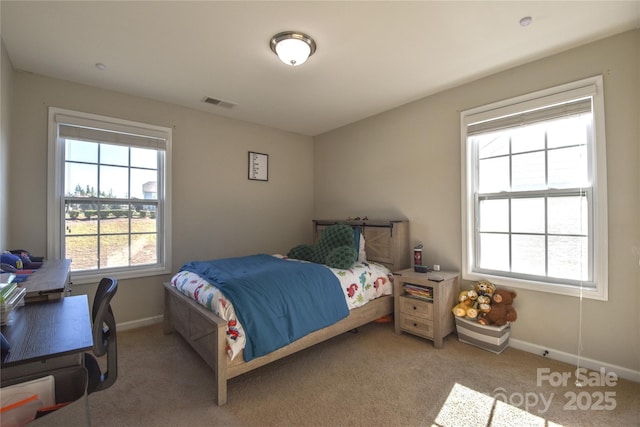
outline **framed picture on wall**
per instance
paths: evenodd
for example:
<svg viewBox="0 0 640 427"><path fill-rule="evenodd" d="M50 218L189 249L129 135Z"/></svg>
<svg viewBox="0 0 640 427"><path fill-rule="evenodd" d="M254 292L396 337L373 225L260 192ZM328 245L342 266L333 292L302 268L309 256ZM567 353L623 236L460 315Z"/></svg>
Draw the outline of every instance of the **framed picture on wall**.
<svg viewBox="0 0 640 427"><path fill-rule="evenodd" d="M248 178L251 180L268 181L268 154L253 152L250 151L248 154Z"/></svg>

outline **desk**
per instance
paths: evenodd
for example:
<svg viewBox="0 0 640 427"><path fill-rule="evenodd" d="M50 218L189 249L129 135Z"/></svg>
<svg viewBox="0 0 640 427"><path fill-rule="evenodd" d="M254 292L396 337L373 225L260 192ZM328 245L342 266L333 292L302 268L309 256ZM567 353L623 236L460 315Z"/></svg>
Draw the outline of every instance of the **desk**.
<svg viewBox="0 0 640 427"><path fill-rule="evenodd" d="M2 326L2 333L11 345L11 350L5 361L1 363L2 373L2 385L8 384L11 379L71 366L83 365L83 353L93 347L92 326L87 295L82 295L66 297L55 301L28 304L15 310L12 314L12 318L8 325Z"/></svg>
<svg viewBox="0 0 640 427"><path fill-rule="evenodd" d="M25 303L39 301L56 300L64 297L69 287L69 281L71 259L65 259L63 260L46 260L40 268L36 270L21 284L27 291L25 298Z"/></svg>

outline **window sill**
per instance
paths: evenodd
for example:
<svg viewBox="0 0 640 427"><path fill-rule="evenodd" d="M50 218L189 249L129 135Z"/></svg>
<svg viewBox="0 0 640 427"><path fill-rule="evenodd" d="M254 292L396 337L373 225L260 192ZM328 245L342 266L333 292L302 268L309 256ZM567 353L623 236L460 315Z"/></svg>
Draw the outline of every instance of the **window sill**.
<svg viewBox="0 0 640 427"><path fill-rule="evenodd" d="M159 267L152 267L154 268L136 269L117 269L94 271L71 271L70 275L73 285L96 284L104 277L114 277L119 280L158 276L171 274L171 270L169 268Z"/></svg>

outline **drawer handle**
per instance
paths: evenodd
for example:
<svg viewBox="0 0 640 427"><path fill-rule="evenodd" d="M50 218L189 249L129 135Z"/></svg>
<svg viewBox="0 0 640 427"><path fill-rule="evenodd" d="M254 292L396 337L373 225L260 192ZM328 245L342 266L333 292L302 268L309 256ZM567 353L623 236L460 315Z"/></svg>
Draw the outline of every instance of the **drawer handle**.
<svg viewBox="0 0 640 427"><path fill-rule="evenodd" d="M417 323L413 323L413 326L416 327L419 325Z"/></svg>
<svg viewBox="0 0 640 427"><path fill-rule="evenodd" d="M417 310L417 307L415 306L412 307L414 308L412 309Z"/></svg>

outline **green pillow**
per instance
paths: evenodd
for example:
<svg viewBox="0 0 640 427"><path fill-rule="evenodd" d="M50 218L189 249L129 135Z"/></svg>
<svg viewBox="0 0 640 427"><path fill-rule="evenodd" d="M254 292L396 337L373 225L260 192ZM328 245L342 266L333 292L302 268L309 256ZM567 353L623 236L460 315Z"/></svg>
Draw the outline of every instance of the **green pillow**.
<svg viewBox="0 0 640 427"><path fill-rule="evenodd" d="M340 269L347 269L352 267L356 261L358 256L357 252L353 246L341 246L330 251L330 252L326 258L325 263L327 266Z"/></svg>
<svg viewBox="0 0 640 427"><path fill-rule="evenodd" d="M302 244L296 246L289 251L287 255L288 258L297 259L307 261L313 261L314 253L314 246L307 244Z"/></svg>
<svg viewBox="0 0 640 427"><path fill-rule="evenodd" d="M329 254L332 250L344 246L349 246L353 247L353 243L354 239L351 227L345 224L338 224L325 228L319 240L315 245L314 262L328 265L326 261Z"/></svg>
<svg viewBox="0 0 640 427"><path fill-rule="evenodd" d="M318 242L314 245L299 245L291 249L287 255L289 258L304 260L326 265L333 268L346 269L352 267L358 258L358 252L354 247L354 233L352 228L345 224L337 224L332 226L325 228Z"/></svg>

